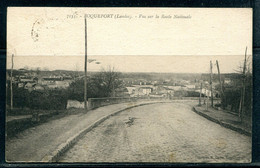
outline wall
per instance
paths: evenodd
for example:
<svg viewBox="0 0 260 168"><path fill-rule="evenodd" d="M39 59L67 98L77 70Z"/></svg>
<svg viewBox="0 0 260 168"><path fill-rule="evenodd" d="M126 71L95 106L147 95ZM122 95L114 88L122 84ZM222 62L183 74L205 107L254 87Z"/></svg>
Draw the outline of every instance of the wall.
<svg viewBox="0 0 260 168"><path fill-rule="evenodd" d="M67 109L72 108L84 108L84 102L80 102L76 100L68 100L67 103Z"/></svg>

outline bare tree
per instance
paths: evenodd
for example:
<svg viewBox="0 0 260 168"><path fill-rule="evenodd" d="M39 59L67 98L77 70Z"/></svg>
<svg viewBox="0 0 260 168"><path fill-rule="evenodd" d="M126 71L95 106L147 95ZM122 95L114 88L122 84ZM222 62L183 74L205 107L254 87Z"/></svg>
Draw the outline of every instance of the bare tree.
<svg viewBox="0 0 260 168"><path fill-rule="evenodd" d="M93 98L110 97L114 97L116 89L121 88L122 86L122 82L120 79L121 73L117 71L116 71L114 67L108 66L107 68L103 68L102 71L95 74L88 78L88 83L87 87L88 93L87 98ZM73 99L80 100L78 101L83 101L84 87L84 80L83 78L75 81L71 84L69 88L70 96Z"/></svg>
<svg viewBox="0 0 260 168"><path fill-rule="evenodd" d="M121 87L122 82L120 80L120 75L121 73L115 70L115 67L108 66L106 69L103 68L101 73L99 75L101 76L98 76L102 79L102 83L104 90L105 88L106 95L110 97L115 97L115 91L116 89Z"/></svg>
<svg viewBox="0 0 260 168"><path fill-rule="evenodd" d="M247 49L246 47L245 54L245 59L244 57L243 65L239 67L238 73L241 74L241 93L239 107L239 116L241 120L242 123L243 121L244 109L245 103L245 99L250 99L250 97L246 97L246 88L248 84L251 85L251 81L252 82L250 78L251 78L252 70L251 65L250 56L247 56ZM251 87L252 89L252 86L248 86Z"/></svg>

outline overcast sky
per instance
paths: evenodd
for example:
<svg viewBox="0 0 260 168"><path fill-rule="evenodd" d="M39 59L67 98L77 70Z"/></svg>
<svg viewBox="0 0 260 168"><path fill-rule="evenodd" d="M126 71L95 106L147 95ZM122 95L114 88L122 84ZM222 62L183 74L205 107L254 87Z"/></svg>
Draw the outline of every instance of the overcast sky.
<svg viewBox="0 0 260 168"><path fill-rule="evenodd" d="M84 65L85 43L84 35L85 31L84 18L84 14L108 14L128 16L132 18L109 18L87 19L87 52L90 59L96 59L102 64L97 64L93 63L89 64L88 69L96 71L103 67L111 65L124 72L179 72L202 73L209 70L209 61L219 60L222 72L234 72L244 57L245 48L248 47L247 55L252 55L252 13L251 9L216 9L158 8L133 8L129 9L117 8L19 8L8 8L7 25L7 50L8 54L7 63L7 68L11 68L10 59L10 55L15 54L14 64L14 68L18 69L25 66L47 68L51 70L57 69L76 70L83 70ZM173 19L174 15L183 16L191 16L187 19ZM161 18L162 15L173 17L171 19ZM140 14L147 17L145 18L140 18ZM72 19L67 16L77 16ZM153 16L153 18L148 19L147 16ZM158 19L154 18L158 14Z"/></svg>
<svg viewBox="0 0 260 168"><path fill-rule="evenodd" d="M209 66L211 60L213 64L213 72L217 73L217 69L215 65L217 59L221 68L221 72L226 73L235 72L243 60L243 56L89 56L89 59L93 59L97 60L88 64L88 71L98 71L109 66L113 66L117 70L123 72L157 72L190 73L205 73L209 72ZM43 69L53 70L62 69L78 71L84 71L84 56L65 56L61 57L57 56L36 56L30 57L26 57L14 57L14 68L17 69L27 67L31 68L35 68L39 67ZM30 60L30 65L27 64L27 58L29 62ZM96 64L97 61L100 64Z"/></svg>

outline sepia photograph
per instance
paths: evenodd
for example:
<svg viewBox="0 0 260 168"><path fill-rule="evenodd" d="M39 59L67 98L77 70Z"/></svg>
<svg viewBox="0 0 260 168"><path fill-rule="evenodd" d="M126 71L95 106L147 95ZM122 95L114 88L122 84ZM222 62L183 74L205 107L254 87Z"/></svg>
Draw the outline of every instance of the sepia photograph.
<svg viewBox="0 0 260 168"><path fill-rule="evenodd" d="M6 75L6 114L5 157L7 163L33 162L56 163L250 163L252 159L252 108L253 104L252 49L252 8L69 8L47 7L8 7L7 12L7 52Z"/></svg>

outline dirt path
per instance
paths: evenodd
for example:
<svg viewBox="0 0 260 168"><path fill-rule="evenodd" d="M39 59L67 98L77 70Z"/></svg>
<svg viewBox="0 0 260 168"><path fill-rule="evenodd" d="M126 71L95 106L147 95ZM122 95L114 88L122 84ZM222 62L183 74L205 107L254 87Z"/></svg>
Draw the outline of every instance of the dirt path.
<svg viewBox="0 0 260 168"><path fill-rule="evenodd" d="M249 162L251 159L251 141L250 137L242 135L238 133L220 126L202 117L191 111L191 106L183 103L170 103L166 104L155 104L138 107L128 110L110 118L88 133L72 148L60 158L59 162Z"/></svg>

